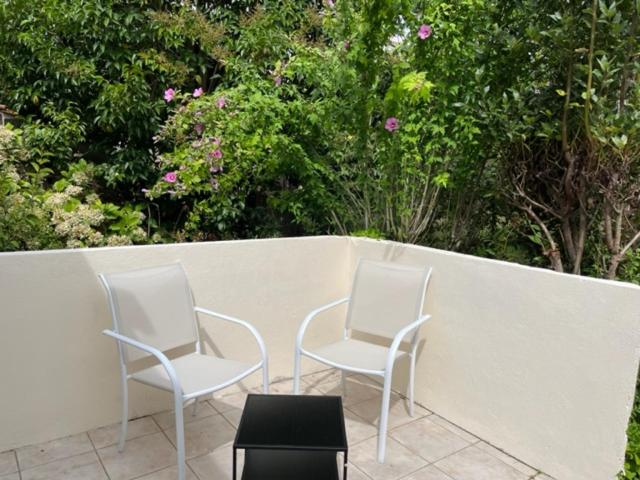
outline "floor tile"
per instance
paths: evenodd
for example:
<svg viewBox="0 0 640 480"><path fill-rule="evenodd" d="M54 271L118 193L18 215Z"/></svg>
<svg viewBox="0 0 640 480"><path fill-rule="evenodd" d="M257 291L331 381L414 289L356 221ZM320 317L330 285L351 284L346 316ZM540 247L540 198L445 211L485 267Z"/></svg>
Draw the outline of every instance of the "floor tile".
<svg viewBox="0 0 640 480"><path fill-rule="evenodd" d="M440 469L456 480L526 480L530 478L529 476L508 465L486 452L476 446L471 446L456 453L437 462L435 465Z"/></svg>
<svg viewBox="0 0 640 480"><path fill-rule="evenodd" d="M441 417L435 414L430 416L430 420L445 428L455 434L464 439L470 443L475 443L479 441L479 439L470 433L464 430L456 425Z"/></svg>
<svg viewBox="0 0 640 480"><path fill-rule="evenodd" d="M344 410L345 421L345 425L347 433L348 444L352 446L362 441L377 435L377 428L371 424L348 410Z"/></svg>
<svg viewBox="0 0 640 480"><path fill-rule="evenodd" d="M430 465L404 478L403 480L453 480L452 478L434 466Z"/></svg>
<svg viewBox="0 0 640 480"><path fill-rule="evenodd" d="M353 465L349 465L347 475L348 480L370 480L368 476L366 476L363 472ZM342 480L343 478L343 469L339 466L339 479Z"/></svg>
<svg viewBox="0 0 640 480"><path fill-rule="evenodd" d="M412 451L426 459L431 463L436 461L462 449L471 444L469 442L453 433L449 430L431 421L430 417L425 417L421 419L405 425L393 430L390 435Z"/></svg>
<svg viewBox="0 0 640 480"><path fill-rule="evenodd" d="M189 465L201 480L209 479L216 480L232 480L232 449L231 445L227 445L209 454L194 458L188 461ZM241 477L244 455L243 450L238 450L237 465L237 478Z"/></svg>
<svg viewBox="0 0 640 480"><path fill-rule="evenodd" d="M177 458L176 450L162 432L137 438L127 442L125 449L121 454L117 450L117 444L98 450L99 455L111 480L126 480L154 472L176 464Z"/></svg>
<svg viewBox="0 0 640 480"><path fill-rule="evenodd" d="M187 458L192 458L204 455L214 451L224 445L232 442L235 436L235 430L227 421L223 416L218 414L214 416L204 418L185 425L185 445ZM175 446L175 427L166 431L167 435Z"/></svg>
<svg viewBox="0 0 640 480"><path fill-rule="evenodd" d="M118 443L121 425L119 422L114 424L89 431L88 434L96 449L102 448ZM128 440L160 431L154 421L149 416L128 421L127 436Z"/></svg>
<svg viewBox="0 0 640 480"><path fill-rule="evenodd" d="M543 473L540 473L536 476L535 476L533 480L556 480L551 477Z"/></svg>
<svg viewBox="0 0 640 480"><path fill-rule="evenodd" d="M17 473L13 473L5 475L0 475L0 480L20 480L19 474L16 472Z"/></svg>
<svg viewBox="0 0 640 480"><path fill-rule="evenodd" d="M343 390L341 381L335 382L324 383L317 386L317 389L327 395L335 395L342 396L344 405L347 406L351 405L372 399L381 399L381 390L378 385L361 383L352 377L348 377L346 381L346 394Z"/></svg>
<svg viewBox="0 0 640 480"><path fill-rule="evenodd" d="M525 474L530 477L538 473L539 471L521 462L513 457L483 441L475 445L482 450L488 453L497 458L508 465Z"/></svg>
<svg viewBox="0 0 640 480"><path fill-rule="evenodd" d="M243 409L246 401L247 393L259 393L258 389L248 392L238 392L230 394L225 395L215 396L209 402L218 412L223 413L230 410L237 409Z"/></svg>
<svg viewBox="0 0 640 480"><path fill-rule="evenodd" d="M390 408L388 423L388 428L391 429L410 422L414 421L431 413L427 410L415 404L414 413L414 417L409 416L407 405L406 401L398 395L391 393ZM380 414L381 404L381 397L378 397L345 407L369 422L377 425Z"/></svg>
<svg viewBox="0 0 640 480"><path fill-rule="evenodd" d="M377 436L361 443L350 449L349 454L350 463L354 463L357 467L374 480L396 480L427 465L426 461L412 452L408 449L392 438L387 439L385 463L381 464L377 462Z"/></svg>
<svg viewBox="0 0 640 480"><path fill-rule="evenodd" d="M200 400L195 417L193 414L193 403L183 409L183 418L185 424L219 413L210 405L209 401L204 400ZM153 419L157 422L161 429L166 430L175 426L175 415L174 410L169 410L153 415Z"/></svg>
<svg viewBox="0 0 640 480"><path fill-rule="evenodd" d="M92 452L58 460L32 468L21 471L22 480L109 480L96 454Z"/></svg>
<svg viewBox="0 0 640 480"><path fill-rule="evenodd" d="M93 447L86 433L70 436L44 443L20 448L16 450L20 469L26 469L54 461L88 452L93 451Z"/></svg>
<svg viewBox="0 0 640 480"><path fill-rule="evenodd" d="M221 414L233 427L237 429L238 427L243 413L241 409L233 409L235 410L231 410L224 412L226 413Z"/></svg>
<svg viewBox="0 0 640 480"><path fill-rule="evenodd" d="M141 477L137 477L136 480L176 480L178 477L178 470L177 466L173 466L149 474ZM191 470L187 465L186 470L186 480L198 480L195 474ZM205 478L210 478L208 477L202 477Z"/></svg>
<svg viewBox="0 0 640 480"><path fill-rule="evenodd" d="M269 389L269 394L276 394L293 395L293 380L286 380L270 384ZM317 388L303 382L301 382L300 387L300 394L305 395L323 395L323 392L318 389Z"/></svg>
<svg viewBox="0 0 640 480"><path fill-rule="evenodd" d="M322 384L327 383L333 383L341 380L341 370L331 368L310 374L304 375L301 378L303 382L313 387L317 387ZM347 372L347 375L353 375L349 372Z"/></svg>
<svg viewBox="0 0 640 480"><path fill-rule="evenodd" d="M18 471L18 467L16 461L16 456L14 451L9 451L7 452L0 453L0 475L7 475Z"/></svg>

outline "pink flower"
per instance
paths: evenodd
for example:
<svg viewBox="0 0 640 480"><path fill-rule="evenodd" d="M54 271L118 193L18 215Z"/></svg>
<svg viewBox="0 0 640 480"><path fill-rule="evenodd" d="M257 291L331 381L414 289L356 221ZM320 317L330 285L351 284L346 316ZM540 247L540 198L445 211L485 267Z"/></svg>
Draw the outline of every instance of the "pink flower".
<svg viewBox="0 0 640 480"><path fill-rule="evenodd" d="M422 40L424 40L428 38L432 35L432 28L431 26L426 24L422 24L419 29L418 32L418 37Z"/></svg>
<svg viewBox="0 0 640 480"><path fill-rule="evenodd" d="M203 93L203 88L199 87L200 88L196 88L193 92L193 97L196 98L202 96L204 92Z"/></svg>
<svg viewBox="0 0 640 480"><path fill-rule="evenodd" d="M334 1L332 0L325 0L325 3L329 8L333 8L335 5Z"/></svg>
<svg viewBox="0 0 640 480"><path fill-rule="evenodd" d="M175 183L177 179L177 173L173 171L165 174L164 179L166 182L171 183Z"/></svg>
<svg viewBox="0 0 640 480"><path fill-rule="evenodd" d="M226 101L224 96L220 97L219 97L216 102L216 106L221 109L225 107L226 105Z"/></svg>
<svg viewBox="0 0 640 480"><path fill-rule="evenodd" d="M387 131L392 132L396 131L399 127L399 123L397 118L393 117L389 117L386 121L385 123L385 127L384 127Z"/></svg>
<svg viewBox="0 0 640 480"><path fill-rule="evenodd" d="M280 86L282 82L282 77L278 75L274 78L274 82L276 86Z"/></svg>
<svg viewBox="0 0 640 480"><path fill-rule="evenodd" d="M349 50L350 46L350 42L347 40L345 40L343 46L345 50Z"/></svg>
<svg viewBox="0 0 640 480"><path fill-rule="evenodd" d="M220 149L216 149L210 153L211 157L218 159L222 158L223 154L221 150Z"/></svg>
<svg viewBox="0 0 640 480"><path fill-rule="evenodd" d="M174 99L176 91L172 88L168 88L164 93L164 99L166 102L170 102Z"/></svg>
<svg viewBox="0 0 640 480"><path fill-rule="evenodd" d="M214 137L212 141L213 144L217 146L219 146L221 142L220 138L216 137Z"/></svg>
<svg viewBox="0 0 640 480"><path fill-rule="evenodd" d="M196 133L199 135L201 135L202 134L204 130L204 125L201 123L197 123L194 128Z"/></svg>

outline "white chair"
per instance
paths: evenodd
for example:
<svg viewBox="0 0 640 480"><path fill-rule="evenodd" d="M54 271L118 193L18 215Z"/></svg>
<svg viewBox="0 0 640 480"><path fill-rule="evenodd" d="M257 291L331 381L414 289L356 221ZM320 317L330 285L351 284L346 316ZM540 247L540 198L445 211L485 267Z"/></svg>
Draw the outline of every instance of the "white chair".
<svg viewBox="0 0 640 480"><path fill-rule="evenodd" d="M384 463L392 374L395 361L402 356L410 356L410 372L408 390L409 412L413 417L415 361L419 329L431 316L421 314L431 272L431 268L416 268L390 263L360 260L354 278L350 296L325 305L311 312L300 325L296 341L294 364L294 393L299 394L300 383L301 355L342 370L342 385L345 386L345 371L381 376L384 380L378 438L378 462ZM319 348L303 349L302 342L309 323L320 313L347 302L348 306L343 340ZM349 330L392 339L390 348L349 337ZM408 352L398 348L408 335L410 343Z"/></svg>
<svg viewBox="0 0 640 480"><path fill-rule="evenodd" d="M268 394L268 368L265 344L257 330L249 323L229 316L194 306L193 299L186 275L180 263L126 272L98 275L106 290L113 321L113 330L104 330L103 333L117 340L119 355L123 398L122 421L118 450L123 451L127 434L128 414L128 379L135 380L173 393L174 400L179 480L185 480L185 454L183 408L186 402L193 401L193 415L195 415L199 397L205 396L235 383L261 368L263 372L263 390ZM254 365L202 354L196 312L240 325L246 328L253 334L261 352L261 360ZM127 368L131 362L150 356L155 357L160 363L129 374ZM193 345L193 351L171 360L162 352L185 345Z"/></svg>

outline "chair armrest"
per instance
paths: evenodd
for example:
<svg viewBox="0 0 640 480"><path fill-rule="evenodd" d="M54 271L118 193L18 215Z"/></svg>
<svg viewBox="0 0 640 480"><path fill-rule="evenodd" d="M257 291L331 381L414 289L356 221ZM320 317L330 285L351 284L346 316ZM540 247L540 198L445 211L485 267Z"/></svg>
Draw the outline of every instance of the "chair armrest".
<svg viewBox="0 0 640 480"><path fill-rule="evenodd" d="M175 370L169 359L159 350L155 348L108 329L104 329L102 333L115 339L119 342L122 342L151 354L158 359L165 369L168 375L174 389L174 392L178 392L182 395L183 394L181 386Z"/></svg>
<svg viewBox="0 0 640 480"><path fill-rule="evenodd" d="M240 319L199 307L194 307L194 310L199 313L224 320L244 327L250 331L254 337L259 347L262 358L262 365L267 365L268 357L266 347L263 338L255 327L250 323Z"/></svg>
<svg viewBox="0 0 640 480"><path fill-rule="evenodd" d="M403 339L409 334L418 328L424 323L431 318L431 315L426 314L421 316L415 321L411 323L403 328L396 334L392 343L390 347L387 360L386 371L390 371L393 367L394 362L396 353Z"/></svg>
<svg viewBox="0 0 640 480"><path fill-rule="evenodd" d="M345 297L317 308L310 312L305 318L300 326L296 339L296 347L301 348L304 335L309 324L318 314L335 307L341 304L348 302L350 299L350 297Z"/></svg>

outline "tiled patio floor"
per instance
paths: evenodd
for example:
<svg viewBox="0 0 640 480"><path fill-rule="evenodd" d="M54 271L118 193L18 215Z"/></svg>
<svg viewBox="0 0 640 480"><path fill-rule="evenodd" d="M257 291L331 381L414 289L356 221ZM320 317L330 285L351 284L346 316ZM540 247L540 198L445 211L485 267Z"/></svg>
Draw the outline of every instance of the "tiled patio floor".
<svg viewBox="0 0 640 480"><path fill-rule="evenodd" d="M376 445L376 424L379 413L379 386L364 376L351 376L347 382L347 394L344 400L350 455L349 480L554 480L537 470L498 450L432 412L417 406L414 417L409 417L402 398L394 393L389 423L390 427L386 462L383 466L375 461ZM22 447L14 451L0 453L0 480L173 480L177 478L176 468L175 431L172 412L166 412L132 420L129 427L129 439L124 453L118 454L116 444L119 426L115 425L33 446ZM192 417L189 407L185 412L188 480L229 480L231 476L231 446L246 394L237 393L200 403L198 414ZM339 375L332 370L304 377L305 394L341 394ZM290 393L293 389L291 380L272 384L270 393Z"/></svg>

